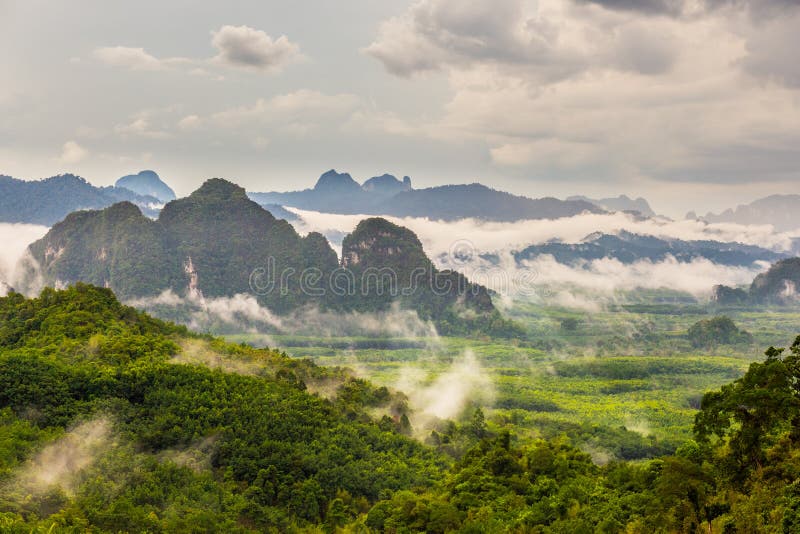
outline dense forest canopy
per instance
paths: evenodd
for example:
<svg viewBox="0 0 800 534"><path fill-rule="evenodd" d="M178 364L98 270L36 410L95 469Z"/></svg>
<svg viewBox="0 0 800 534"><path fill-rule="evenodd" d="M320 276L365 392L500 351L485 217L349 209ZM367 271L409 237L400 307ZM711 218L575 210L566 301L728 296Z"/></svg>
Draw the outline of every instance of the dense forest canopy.
<svg viewBox="0 0 800 534"><path fill-rule="evenodd" d="M693 437L670 455L643 462L612 462L601 467L566 437L529 440L493 428L480 409L469 409L459 421L443 422L422 441L411 439L407 404L402 393L375 386L338 368L322 368L269 349L254 349L195 334L120 304L109 290L81 284L62 291L47 289L31 300L15 293L0 299L0 529L13 533L44 530L242 532L256 531L395 532L713 532L796 531L800 521L800 433L800 336L788 351L773 348L741 378L702 397Z"/></svg>

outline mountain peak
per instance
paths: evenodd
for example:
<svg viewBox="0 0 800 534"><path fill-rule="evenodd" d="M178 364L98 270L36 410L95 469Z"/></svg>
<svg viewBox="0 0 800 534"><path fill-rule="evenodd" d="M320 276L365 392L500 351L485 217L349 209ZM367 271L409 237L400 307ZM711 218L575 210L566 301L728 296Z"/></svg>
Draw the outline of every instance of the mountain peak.
<svg viewBox="0 0 800 534"><path fill-rule="evenodd" d="M314 188L315 191L331 192L336 193L343 193L360 190L361 186L353 179L349 173L339 173L335 170L331 169L320 176Z"/></svg>
<svg viewBox="0 0 800 534"><path fill-rule="evenodd" d="M175 193L159 176L155 171L149 170L143 170L136 174L124 176L117 180L115 186L127 189L143 196L151 196L165 203L176 199Z"/></svg>
<svg viewBox="0 0 800 534"><path fill-rule="evenodd" d="M122 220L130 218L137 218L143 216L139 207L129 201L122 201L108 207L103 210L110 219L117 220Z"/></svg>
<svg viewBox="0 0 800 534"><path fill-rule="evenodd" d="M205 198L215 200L225 200L248 199L245 189L227 180L220 178L213 178L205 181L201 187L193 192L189 198Z"/></svg>
<svg viewBox="0 0 800 534"><path fill-rule="evenodd" d="M363 183L362 187L363 191L379 193L392 194L399 192L411 190L411 182L409 177L407 176L401 181L391 174L386 173L382 175L373 177Z"/></svg>

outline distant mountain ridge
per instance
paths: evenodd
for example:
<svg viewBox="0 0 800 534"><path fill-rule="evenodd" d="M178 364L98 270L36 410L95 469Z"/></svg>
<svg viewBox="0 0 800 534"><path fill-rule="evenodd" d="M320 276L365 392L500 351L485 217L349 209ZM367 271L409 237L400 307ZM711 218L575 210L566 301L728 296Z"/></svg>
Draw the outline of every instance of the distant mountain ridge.
<svg viewBox="0 0 800 534"><path fill-rule="evenodd" d="M530 219L550 219L573 216L583 212L600 213L603 209L590 202L582 200L561 200L553 198L533 199L496 190L480 184L438 186L424 189L413 189L410 178L406 176L402 181L391 175L387 174L370 178L360 185L348 174L330 170L322 175L312 189L290 192L249 193L250 198L263 205L273 204L329 213L377 215L386 215L400 217L425 217L436 220L452 220L467 218L507 222Z"/></svg>
<svg viewBox="0 0 800 534"><path fill-rule="evenodd" d="M49 226L61 220L71 212L82 209L101 209L122 201L128 201L135 204L147 215L154 216L162 203L158 198L140 195L126 188L108 186L104 187L94 186L81 177L71 174L64 174L37 181L27 181L0 175L0 222L39 224Z"/></svg>
<svg viewBox="0 0 800 534"><path fill-rule="evenodd" d="M735 266L750 266L759 261L771 263L786 258L787 254L780 253L752 245L704 240L700 241L686 241L678 239L667 239L621 231L617 234L594 233L588 236L579 243L565 243L556 241L530 246L514 254L515 259L519 262L535 258L540 255L552 255L558 263L573 264L605 258L615 259L627 265L642 260L657 262L672 257L681 262L690 262L699 258L705 258L717 264Z"/></svg>
<svg viewBox="0 0 800 534"><path fill-rule="evenodd" d="M370 178L362 185L355 181L349 173L340 173L334 170L329 170L321 175L313 188L300 191L289 192L249 193L249 197L263 206L270 205L279 205L308 210L348 214L372 214L374 208L395 194L412 189L410 178L405 176L402 182L390 174Z"/></svg>
<svg viewBox="0 0 800 534"><path fill-rule="evenodd" d="M416 310L423 319L431 319L446 329L471 320L479 330L488 324L504 325L485 288L470 283L461 274L438 270L426 256L415 233L377 217L361 222L353 233L345 238L341 263L325 238L316 232L302 238L286 220L280 220L248 198L243 188L225 180L212 178L188 197L169 202L155 221L147 218L131 202L122 202L99 211L73 212L28 248L34 261L26 265L29 286L40 280L47 286L62 287L79 281L107 287L125 299L156 296L167 290L186 296L202 298L229 297L243 293L254 294L260 304L281 315L310 304L326 309L367 312L388 310L394 303Z"/></svg>
<svg viewBox="0 0 800 534"><path fill-rule="evenodd" d="M796 214L797 207L800 206L800 194L776 194L756 200L748 204L739 205L734 209L728 209L718 214L708 213L702 218L691 212L686 215L690 219L698 218L710 223L731 222L746 225L759 225L770 224L774 226L777 231L790 231L800 228L800 220Z"/></svg>
<svg viewBox="0 0 800 534"><path fill-rule="evenodd" d="M617 197L598 199L593 199L583 196L570 196L565 200L572 201L579 200L589 202L605 210L610 211L637 212L646 217L653 217L657 215L652 209L647 200L641 197L633 199L624 194Z"/></svg>
<svg viewBox="0 0 800 534"><path fill-rule="evenodd" d="M114 186L128 189L139 195L153 197L164 203L174 200L177 198L173 190L164 182L161 179L157 173L151 170L143 170L136 174L124 176L117 180Z"/></svg>

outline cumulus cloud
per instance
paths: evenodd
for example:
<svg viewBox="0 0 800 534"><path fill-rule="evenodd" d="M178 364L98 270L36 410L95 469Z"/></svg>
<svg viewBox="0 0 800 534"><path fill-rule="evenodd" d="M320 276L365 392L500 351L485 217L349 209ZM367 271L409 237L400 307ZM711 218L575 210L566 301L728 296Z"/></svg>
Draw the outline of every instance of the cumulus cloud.
<svg viewBox="0 0 800 534"><path fill-rule="evenodd" d="M626 22L613 15L589 16L573 8L567 1L542 0L534 11L529 9L525 0L514 0L506 2L477 1L467 4L453 0L419 0L403 15L387 20L380 28L377 39L363 51L381 61L389 72L401 76L408 76L417 72L447 68L503 67L523 73L541 83L554 82L589 70L618 67L648 74L662 72L670 65L673 53L670 47L658 42L663 36L629 30L630 21ZM621 49L626 55L621 61L614 57ZM628 50L627 44L643 45L632 50ZM634 54L652 57L640 61Z"/></svg>
<svg viewBox="0 0 800 534"><path fill-rule="evenodd" d="M217 55L211 58L159 57L151 54L141 47L113 46L96 48L92 53L92 57L107 65L141 71L162 71L180 67L190 74L207 76L212 74L206 68L215 65L268 72L277 71L290 63L302 57L299 46L288 39L285 35L274 39L262 31L246 26L237 26L225 25L219 29L211 32L212 38L211 43L217 50Z"/></svg>
<svg viewBox="0 0 800 534"><path fill-rule="evenodd" d="M133 70L163 70L167 65L165 62L148 53L142 48L118 46L111 47L101 47L94 50L92 55L96 59L111 66L126 68Z"/></svg>
<svg viewBox="0 0 800 534"><path fill-rule="evenodd" d="M61 163L68 164L76 164L84 160L89 155L89 151L75 141L66 141L62 147L62 151L59 159Z"/></svg>
<svg viewBox="0 0 800 534"><path fill-rule="evenodd" d="M361 122L388 134L417 135L448 142L476 142L484 146L492 163L503 171L530 178L568 177L589 182L601 179L637 182L678 180L706 183L748 182L790 183L796 179L800 156L793 148L800 138L800 109L795 104L800 72L794 57L799 11L783 0L770 2L650 0L642 3L625 0L584 1L558 0L495 2L484 0L454 6L454 0L418 0L402 14L384 21L365 53L380 61L389 73L404 77L437 70L446 75L452 95L439 116L399 122L390 116L361 117Z"/></svg>
<svg viewBox="0 0 800 534"><path fill-rule="evenodd" d="M212 33L212 44L218 51L215 61L226 65L261 70L275 70L279 69L300 56L300 50L298 45L292 42L284 35L274 40L264 32L247 26L237 26L225 25Z"/></svg>
<svg viewBox="0 0 800 534"><path fill-rule="evenodd" d="M117 125L115 128L115 132L124 136L135 136L153 139L163 139L171 136L168 132L156 129L152 127L148 119L140 117L135 119L131 123Z"/></svg>

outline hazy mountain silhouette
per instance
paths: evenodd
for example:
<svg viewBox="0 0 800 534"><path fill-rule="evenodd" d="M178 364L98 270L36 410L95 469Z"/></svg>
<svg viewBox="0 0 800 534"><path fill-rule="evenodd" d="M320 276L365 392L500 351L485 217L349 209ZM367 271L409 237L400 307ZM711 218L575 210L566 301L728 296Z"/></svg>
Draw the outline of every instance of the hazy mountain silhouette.
<svg viewBox="0 0 800 534"><path fill-rule="evenodd" d="M137 174L124 176L117 180L114 186L128 189L140 195L154 197L165 203L177 199L174 191L164 182L161 179L157 173L151 170L143 170Z"/></svg>
<svg viewBox="0 0 800 534"><path fill-rule="evenodd" d="M65 174L37 181L25 181L6 176L0 176L0 222L39 224L49 226L61 220L68 214L74 211L84 209L101 209L121 201L129 201L140 207L145 214L155 217L162 202L158 198L140 195L126 188L114 187L96 187L77 175Z"/></svg>
<svg viewBox="0 0 800 534"><path fill-rule="evenodd" d="M410 177L404 177L402 181L388 174L371 178L360 185L348 174L331 170L322 175L313 189L291 192L249 193L250 198L263 205L274 204L330 213L349 214L391 215L399 217L425 217L433 219L451 220L469 217L494 221L513 221L529 219L552 219L571 216L584 212L600 212L604 210L593 203L582 200L571 200L565 201L553 198L532 199L495 190L480 184L450 185L413 190Z"/></svg>
<svg viewBox="0 0 800 534"><path fill-rule="evenodd" d="M568 201L580 200L592 203L605 210L612 211L637 212L646 217L652 217L656 215L650 206L647 200L641 197L633 199L624 194L617 197L613 197L600 199L593 199L583 196L572 196L567 198Z"/></svg>
<svg viewBox="0 0 800 534"><path fill-rule="evenodd" d="M771 224L779 231L788 231L800 228L800 220L795 212L800 204L800 195L794 194L784 194L782 195L773 195L756 200L748 204L740 205L734 209L728 209L720 213L716 214L710 212L699 218L709 223L728 222L749 225L756 225ZM695 214L690 212L686 218L697 218Z"/></svg>

